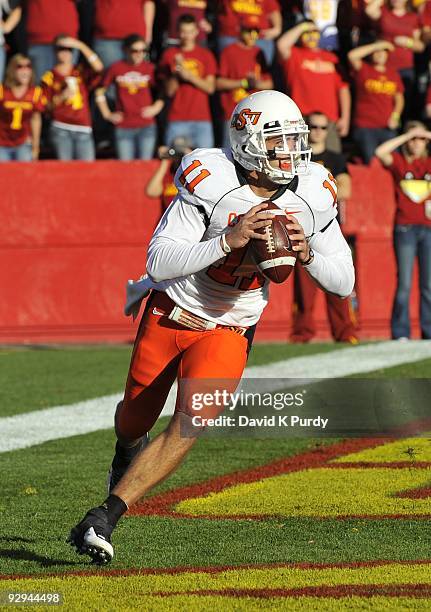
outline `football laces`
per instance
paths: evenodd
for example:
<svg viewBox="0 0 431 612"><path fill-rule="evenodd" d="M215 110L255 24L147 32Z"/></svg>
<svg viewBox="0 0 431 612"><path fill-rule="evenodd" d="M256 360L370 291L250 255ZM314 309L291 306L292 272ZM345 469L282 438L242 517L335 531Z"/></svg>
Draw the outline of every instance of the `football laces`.
<svg viewBox="0 0 431 612"><path fill-rule="evenodd" d="M266 229L266 245L268 253L274 253L276 249L275 248L275 242L274 235L272 230L272 226L267 226Z"/></svg>

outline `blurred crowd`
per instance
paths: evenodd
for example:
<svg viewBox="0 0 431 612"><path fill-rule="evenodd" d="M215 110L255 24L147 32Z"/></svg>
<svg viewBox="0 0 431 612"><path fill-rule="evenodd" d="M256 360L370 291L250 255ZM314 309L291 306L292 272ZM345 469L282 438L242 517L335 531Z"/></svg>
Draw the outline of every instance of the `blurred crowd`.
<svg viewBox="0 0 431 612"><path fill-rule="evenodd" d="M190 147L228 145L227 123L232 109L241 98L258 89L276 88L292 96L305 115L318 111L328 117L328 149L346 152L351 159L368 163L381 143L395 136L408 118L426 121L431 117L431 89L429 85L429 44L431 40L431 0L227 0L39 0L0 0L1 18L0 49L0 161L47 158L92 160L96 157L117 157L123 160L157 157L159 145L167 146L161 155L170 155L175 138L185 138Z"/></svg>

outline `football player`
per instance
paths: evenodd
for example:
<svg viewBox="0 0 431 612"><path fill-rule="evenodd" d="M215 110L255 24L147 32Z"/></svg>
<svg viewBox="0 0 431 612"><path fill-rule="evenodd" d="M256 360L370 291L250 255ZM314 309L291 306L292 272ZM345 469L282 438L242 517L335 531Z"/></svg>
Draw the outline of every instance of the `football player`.
<svg viewBox="0 0 431 612"><path fill-rule="evenodd" d="M126 313L136 312L143 298L151 291L137 334L123 400L117 408L115 423L118 441L110 475L110 494L101 506L91 509L71 532L69 540L80 553L86 553L97 563L108 563L114 555L110 535L125 511L175 470L195 442L197 434L184 436L181 427L191 422L194 413L189 382L194 381L208 392L236 389L245 367L250 339L268 299L268 281L259 274L248 253L250 239L266 239L259 231L272 223L273 215L265 211L267 199L273 201L287 213L299 262L325 290L345 297L351 293L354 283L354 272L350 250L336 221L336 182L324 167L310 162L311 151L308 145L308 129L296 104L287 95L269 89L246 97L234 109L230 130L231 149L197 149L184 157L175 177L178 193L159 223L149 244L146 276L130 288ZM178 379L178 394L175 412L165 430L148 444L148 434L162 410L174 379ZM215 416L224 406L207 410L207 415Z"/></svg>

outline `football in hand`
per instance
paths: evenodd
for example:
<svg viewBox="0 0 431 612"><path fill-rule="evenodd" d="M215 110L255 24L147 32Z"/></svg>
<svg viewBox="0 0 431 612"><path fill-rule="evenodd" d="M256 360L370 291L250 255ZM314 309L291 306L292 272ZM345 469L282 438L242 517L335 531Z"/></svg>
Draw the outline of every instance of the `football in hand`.
<svg viewBox="0 0 431 612"><path fill-rule="evenodd" d="M287 229L286 225L292 222L287 219L285 212L272 202L268 201L268 207L264 210L276 215L272 221L271 225L256 231L266 236L266 240L250 239L250 250L254 261L260 273L264 275L270 281L280 284L287 280L293 269L297 258L297 252L292 249L293 245L289 233L295 232Z"/></svg>

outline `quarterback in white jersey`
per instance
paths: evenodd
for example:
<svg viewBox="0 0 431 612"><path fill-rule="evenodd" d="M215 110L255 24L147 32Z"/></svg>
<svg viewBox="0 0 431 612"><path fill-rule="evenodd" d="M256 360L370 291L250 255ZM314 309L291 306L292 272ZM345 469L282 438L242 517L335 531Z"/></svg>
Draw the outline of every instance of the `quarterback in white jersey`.
<svg viewBox="0 0 431 612"><path fill-rule="evenodd" d="M266 239L259 230L270 225L275 215L265 209L269 199L286 211L299 261L324 289L344 297L350 294L355 283L351 254L336 220L336 182L321 165L310 163L311 150L308 146L308 129L296 104L287 96L279 92L265 90L245 98L235 107L231 124L231 149L197 149L185 157L176 175L178 194L162 218L149 245L146 278L130 286L127 312L136 312L142 299L151 290L136 338L123 401L117 407L115 425L118 440L109 481L109 495L101 506L91 509L71 532L70 541L82 553L86 553L97 563L108 563L113 557L111 533L124 512L176 468L195 441L195 436L181 436L181 423L194 422L193 397L188 386L190 381L201 386L208 393L232 392L236 389L246 364L250 335L268 300L268 282L259 274L248 253L249 239ZM148 444L148 434L162 410L170 388L176 378L179 386L176 409L167 429ZM223 409L214 405L200 415L201 422L218 414Z"/></svg>
<svg viewBox="0 0 431 612"><path fill-rule="evenodd" d="M229 149L198 149L184 157L176 178L178 194L158 225L149 246L147 270L153 281L175 280L159 285L176 303L196 314L218 323L228 325L251 326L257 322L268 300L269 281L258 273L249 253L247 245L226 255L220 241L220 235L228 233L233 224L253 206L260 204L268 198L256 194L249 185L243 169L234 159ZM306 268L325 290L344 296L350 295L352 288L353 269L350 250L341 233L336 218L336 184L332 176L322 165L310 161L308 173L293 178L289 184L281 186L270 198L279 207L295 217L303 229L308 243L314 252L314 260Z"/></svg>

